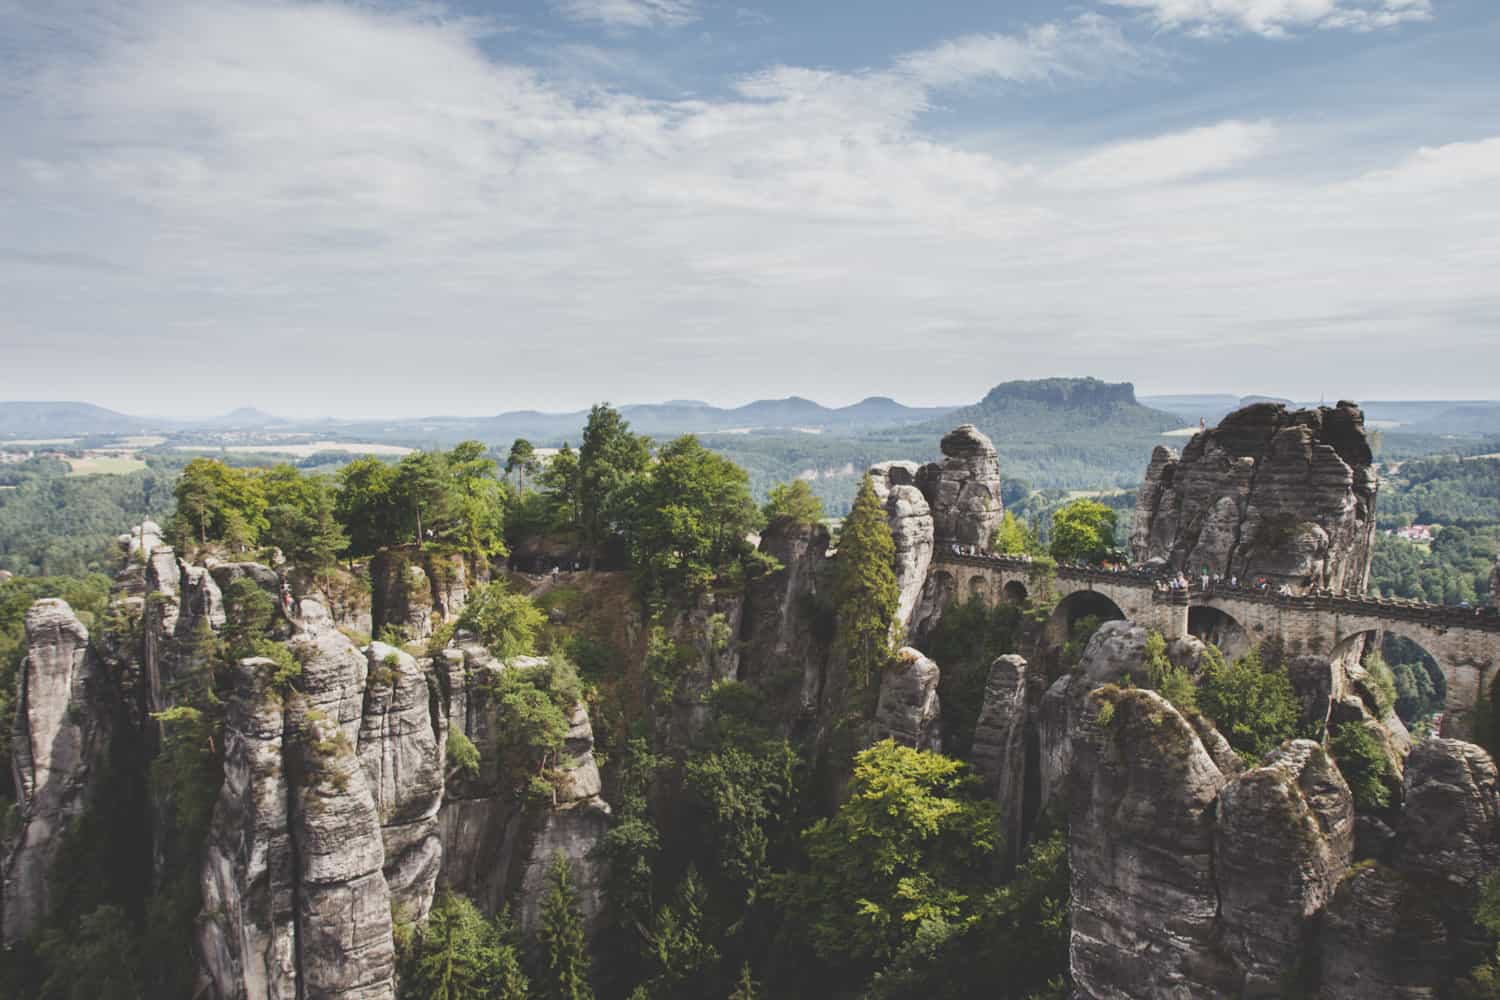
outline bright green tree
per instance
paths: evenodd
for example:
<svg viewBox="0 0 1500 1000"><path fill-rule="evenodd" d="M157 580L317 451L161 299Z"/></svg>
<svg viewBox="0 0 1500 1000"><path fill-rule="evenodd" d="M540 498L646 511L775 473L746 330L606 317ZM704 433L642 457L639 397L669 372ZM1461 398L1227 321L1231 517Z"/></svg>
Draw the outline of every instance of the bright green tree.
<svg viewBox="0 0 1500 1000"><path fill-rule="evenodd" d="M414 529L413 539L419 544L425 540L427 531L450 513L449 505L452 495L448 487L446 461L442 453L418 451L404 456L398 464L392 488L396 506L401 512L404 526Z"/></svg>
<svg viewBox="0 0 1500 1000"><path fill-rule="evenodd" d="M580 498L580 472L578 454L566 443L544 464L537 480L545 491L552 514L553 527L557 529L569 529L578 527L581 521Z"/></svg>
<svg viewBox="0 0 1500 1000"><path fill-rule="evenodd" d="M1300 716L1300 708L1293 688L1284 670L1264 664L1258 649L1231 664L1211 645L1204 654L1204 667L1197 695L1198 705L1239 755L1249 763L1257 763L1285 740L1295 735Z"/></svg>
<svg viewBox="0 0 1500 1000"><path fill-rule="evenodd" d="M258 479L267 502L266 514L267 528L260 537L263 543L279 548L288 559L302 567L315 571L326 568L336 561L338 553L348 546L348 539L335 516L336 497L333 482L325 476L306 475L290 464L280 464L261 472Z"/></svg>
<svg viewBox="0 0 1500 1000"><path fill-rule="evenodd" d="M582 919L578 909L569 863L565 855L559 850L554 856L547 877L547 887L540 906L538 938L541 949L542 966L538 986L539 995L547 1000L593 1000L593 992L589 982L589 962Z"/></svg>
<svg viewBox="0 0 1500 1000"><path fill-rule="evenodd" d="M821 501L813 492L807 481L799 478L787 483L775 484L769 491L768 501L763 507L763 515L768 521L777 517L787 517L799 523L814 524L822 521L825 515Z"/></svg>
<svg viewBox="0 0 1500 1000"><path fill-rule="evenodd" d="M579 510L583 541L589 551L591 569L616 530L626 501L626 492L631 483L646 470L651 458L649 438L631 433L628 422L608 403L593 406L586 424L578 457Z"/></svg>
<svg viewBox="0 0 1500 1000"><path fill-rule="evenodd" d="M707 894L695 869L690 867L679 885L672 902L658 912L650 937L648 955L652 976L646 985L648 995L655 1000L693 1000L708 995L707 988L716 974L720 954L709 936L702 909Z"/></svg>
<svg viewBox="0 0 1500 1000"><path fill-rule="evenodd" d="M656 463L627 489L622 525L632 560L644 592L651 594L682 594L707 585L728 563L748 550L745 534L756 525L759 516L749 491L747 473L731 461L704 447L692 434L674 440L663 448Z"/></svg>
<svg viewBox="0 0 1500 1000"><path fill-rule="evenodd" d="M418 930L400 960L401 1000L526 1000L530 988L519 966L515 946L506 940L499 921L486 920L472 902L462 896L445 891L434 900L427 922Z"/></svg>
<svg viewBox="0 0 1500 1000"><path fill-rule="evenodd" d="M991 542L991 550L997 554L1010 556L1031 555L1042 555L1045 550L1035 533L1027 523L1010 511L1006 511L994 532Z"/></svg>
<svg viewBox="0 0 1500 1000"><path fill-rule="evenodd" d="M504 534L505 498L501 482L496 476L497 467L484 444L478 441L464 441L456 446L444 456L448 495L446 503L447 522L436 525L436 534L442 540L456 545L482 559L505 554Z"/></svg>
<svg viewBox="0 0 1500 1000"><path fill-rule="evenodd" d="M1051 556L1059 561L1080 561L1098 563L1106 559L1113 550L1117 516L1112 509L1094 500L1080 499L1069 503L1054 514L1051 533Z"/></svg>
<svg viewBox="0 0 1500 1000"><path fill-rule="evenodd" d="M998 812L959 760L902 746L887 739L858 754L847 800L833 817L817 821L803 835L808 858L806 871L785 876L782 890L791 912L821 958L856 975L869 975L896 954L927 921L961 922L975 915L981 906L999 844Z"/></svg>
<svg viewBox="0 0 1500 1000"><path fill-rule="evenodd" d="M892 635L899 598L893 566L894 544L884 509L876 495L872 481L866 473L840 533L833 599L836 615L836 643L845 655L851 679L861 688L883 668L892 656Z"/></svg>
<svg viewBox="0 0 1500 1000"><path fill-rule="evenodd" d="M245 470L232 468L213 459L197 458L188 463L174 489L176 508L173 521L173 533L184 542L194 538L205 544L212 540L226 540L239 550L253 546L268 525L265 517L267 502L258 477Z"/></svg>
<svg viewBox="0 0 1500 1000"><path fill-rule="evenodd" d="M396 540L400 529L400 515L395 496L396 467L370 455L355 460L340 470L337 476L338 487L335 502L335 515L349 537L348 550L351 556L370 555Z"/></svg>
<svg viewBox="0 0 1500 1000"><path fill-rule="evenodd" d="M761 996L759 985L753 977L749 964L745 963L741 968L740 974L734 988L727 1000L760 1000Z"/></svg>
<svg viewBox="0 0 1500 1000"><path fill-rule="evenodd" d="M477 586L470 592L458 622L459 628L472 632L493 654L501 659L534 654L536 636L546 622L545 615L528 596L511 592L502 580Z"/></svg>

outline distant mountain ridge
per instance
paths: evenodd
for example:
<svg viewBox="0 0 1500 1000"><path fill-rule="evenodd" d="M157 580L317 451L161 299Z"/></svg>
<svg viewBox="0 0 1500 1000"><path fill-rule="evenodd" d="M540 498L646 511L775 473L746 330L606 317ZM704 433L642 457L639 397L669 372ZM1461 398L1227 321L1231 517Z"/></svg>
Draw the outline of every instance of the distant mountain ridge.
<svg viewBox="0 0 1500 1000"><path fill-rule="evenodd" d="M97 433L126 433L125 428L150 422L86 402L66 401L12 401L0 403L0 435L15 437L45 437L76 436Z"/></svg>

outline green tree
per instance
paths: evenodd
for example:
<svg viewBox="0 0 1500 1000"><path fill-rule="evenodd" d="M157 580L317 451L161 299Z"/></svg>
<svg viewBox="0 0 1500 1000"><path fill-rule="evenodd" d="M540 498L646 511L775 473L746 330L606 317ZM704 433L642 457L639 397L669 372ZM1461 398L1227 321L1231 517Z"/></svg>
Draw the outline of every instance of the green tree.
<svg viewBox="0 0 1500 1000"><path fill-rule="evenodd" d="M1300 711L1295 692L1284 670L1263 664L1259 650L1254 650L1232 664L1228 663L1215 647L1209 646L1205 653L1203 670L1197 696L1198 704L1240 756L1253 765L1296 732Z"/></svg>
<svg viewBox="0 0 1500 1000"><path fill-rule="evenodd" d="M396 467L395 477L392 485L396 506L401 512L404 524L414 528L413 540L420 544L425 540L427 530L448 514L451 494L448 488L446 462L442 453L418 451L404 456Z"/></svg>
<svg viewBox="0 0 1500 1000"><path fill-rule="evenodd" d="M530 988L519 966L515 946L506 940L499 921L486 920L470 900L446 890L435 899L428 918L399 957L401 1000L525 1000Z"/></svg>
<svg viewBox="0 0 1500 1000"><path fill-rule="evenodd" d="M52 970L40 992L41 1000L141 1000L145 995L139 972L140 944L123 908L115 905L102 905L82 917L75 934L58 927L48 931L41 942L40 952Z"/></svg>
<svg viewBox="0 0 1500 1000"><path fill-rule="evenodd" d="M734 988L727 1000L762 1000L759 985L753 977L749 964L745 963L741 968L740 974Z"/></svg>
<svg viewBox="0 0 1500 1000"><path fill-rule="evenodd" d="M1117 516L1112 509L1094 500L1078 499L1058 510L1053 516L1050 553L1058 561L1081 561L1097 563L1107 558L1113 550Z"/></svg>
<svg viewBox="0 0 1500 1000"><path fill-rule="evenodd" d="M821 501L813 492L807 481L799 478L787 483L775 484L769 491L768 501L763 508L763 516L768 521L777 517L787 517L799 523L814 524L822 521L825 515Z"/></svg>
<svg viewBox="0 0 1500 1000"><path fill-rule="evenodd" d="M545 491L552 514L553 527L557 529L575 529L581 524L580 493L581 486L578 454L566 443L542 467L538 480Z"/></svg>
<svg viewBox="0 0 1500 1000"><path fill-rule="evenodd" d="M395 495L396 467L373 457L362 457L345 466L337 475L338 487L335 502L335 515L349 537L348 550L351 556L371 555L397 538L400 531L400 514Z"/></svg>
<svg viewBox="0 0 1500 1000"><path fill-rule="evenodd" d="M867 976L891 959L928 921L963 922L978 913L999 846L998 812L960 761L894 744L889 738L857 754L848 799L833 817L817 821L803 835L808 860L807 871L786 876L781 889L791 912L821 958L856 975Z"/></svg>
<svg viewBox="0 0 1500 1000"><path fill-rule="evenodd" d="M336 499L333 482L324 476L305 475L291 465L281 464L259 473L258 479L267 503L265 514L267 526L260 539L263 543L279 548L288 559L302 567L315 571L324 569L336 561L338 553L348 546L348 538L335 517Z"/></svg>
<svg viewBox="0 0 1500 1000"><path fill-rule="evenodd" d="M1328 748L1351 790L1356 807L1362 811L1379 811L1389 806L1391 799L1390 783L1396 780L1394 771L1379 737L1362 723L1346 722L1337 727L1329 741Z"/></svg>
<svg viewBox="0 0 1500 1000"><path fill-rule="evenodd" d="M649 962L653 975L646 985L648 994L654 1000L693 1000L708 995L719 961L718 950L709 938L702 910L706 894L695 868L690 867L679 885L672 903L658 912L649 942Z"/></svg>
<svg viewBox="0 0 1500 1000"><path fill-rule="evenodd" d="M1035 533L1027 523L1010 511L1006 511L996 528L991 540L991 550L997 554L1013 556L1028 555L1043 555L1045 550Z"/></svg>
<svg viewBox="0 0 1500 1000"><path fill-rule="evenodd" d="M173 521L173 533L182 542L195 538L205 544L212 540L226 540L239 550L253 546L268 525L265 516L267 501L258 477L244 470L232 468L212 459L198 457L187 464L173 491L177 506Z"/></svg>
<svg viewBox="0 0 1500 1000"><path fill-rule="evenodd" d="M850 676L856 686L863 687L885 666L892 656L892 635L899 598L893 567L894 545L886 514L876 495L870 477L866 473L840 534L833 596L836 618L836 643L847 659Z"/></svg>
<svg viewBox="0 0 1500 1000"><path fill-rule="evenodd" d="M747 474L733 463L701 445L696 437L689 435L674 440L662 449L657 462L626 489L627 498L621 504L626 541L643 593L657 595L683 594L709 584L723 567L749 550L744 535L757 524L758 513L749 492Z"/></svg>
<svg viewBox="0 0 1500 1000"><path fill-rule="evenodd" d="M578 457L579 511L583 540L589 551L591 569L597 564L597 559L616 530L624 507L626 491L635 478L643 474L650 461L650 439L629 432L629 423L609 404L597 404L592 408L585 427Z"/></svg>
<svg viewBox="0 0 1500 1000"><path fill-rule="evenodd" d="M476 586L470 593L458 621L458 627L471 632L497 657L503 660L524 655L534 655L536 637L546 622L545 615L528 596L511 592L502 580Z"/></svg>
<svg viewBox="0 0 1500 1000"><path fill-rule="evenodd" d="M435 533L441 539L459 546L481 560L505 554L504 535L505 500L502 485L496 477L496 464L480 441L464 441L446 454L444 463L447 476L446 523L437 523Z"/></svg>
<svg viewBox="0 0 1500 1000"><path fill-rule="evenodd" d="M527 478L536 471L538 460L532 443L524 438L517 438L513 442L508 454L505 466L506 475L515 475L517 490L525 492Z"/></svg>
<svg viewBox="0 0 1500 1000"><path fill-rule="evenodd" d="M569 862L563 852L557 851L547 874L547 887L540 906L538 938L541 949L542 968L539 978L539 995L547 1000L592 1000L593 992L589 982L589 963L581 914L578 910Z"/></svg>

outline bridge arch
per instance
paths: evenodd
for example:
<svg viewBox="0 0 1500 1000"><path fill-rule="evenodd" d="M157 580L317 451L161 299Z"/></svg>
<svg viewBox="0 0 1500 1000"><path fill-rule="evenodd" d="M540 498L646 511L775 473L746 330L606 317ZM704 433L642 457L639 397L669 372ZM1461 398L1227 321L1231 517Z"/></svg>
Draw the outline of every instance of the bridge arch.
<svg viewBox="0 0 1500 1000"><path fill-rule="evenodd" d="M1397 713L1409 727L1421 719L1443 714L1447 697L1448 675L1453 666L1443 663L1415 629L1405 630L1398 625L1366 628L1341 637L1335 646L1332 657L1334 661L1348 663L1352 658L1367 665L1371 656L1378 654L1392 670L1397 689ZM1396 675L1397 670L1410 676L1404 679Z"/></svg>
<svg viewBox="0 0 1500 1000"><path fill-rule="evenodd" d="M1193 605L1188 610L1187 628L1189 633L1203 641L1217 646L1228 660L1235 660L1249 653L1254 644L1251 634L1240 621L1224 609L1210 605Z"/></svg>
<svg viewBox="0 0 1500 1000"><path fill-rule="evenodd" d="M1078 624L1088 618L1096 618L1101 624L1106 621L1123 620L1129 616L1114 600L1097 590L1081 589L1068 594L1059 601L1053 610L1044 631L1045 640L1049 646L1060 648L1069 640Z"/></svg>
<svg viewBox="0 0 1500 1000"><path fill-rule="evenodd" d="M1025 584L1020 579L1012 579L1004 583L1002 593L1005 603L1019 605L1025 605L1029 600L1029 593Z"/></svg>

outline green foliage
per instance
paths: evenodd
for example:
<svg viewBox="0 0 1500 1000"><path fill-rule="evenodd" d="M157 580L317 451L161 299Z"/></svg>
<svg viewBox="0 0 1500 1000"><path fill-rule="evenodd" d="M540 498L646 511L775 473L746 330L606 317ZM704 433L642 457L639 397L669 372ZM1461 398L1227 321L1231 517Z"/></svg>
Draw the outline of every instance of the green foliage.
<svg viewBox="0 0 1500 1000"><path fill-rule="evenodd" d="M583 695L574 667L559 655L541 664L527 667L514 666L486 674L478 687L495 716L494 730L498 735L497 746L500 756L500 775L509 788L538 804L552 805L555 797L547 773L569 763L559 758L569 729L570 714Z"/></svg>
<svg viewBox="0 0 1500 1000"><path fill-rule="evenodd" d="M449 725L446 743L446 757L449 769L456 775L462 774L472 778L478 775L480 767L480 754L476 746L463 732L457 723Z"/></svg>
<svg viewBox="0 0 1500 1000"><path fill-rule="evenodd" d="M1296 732L1300 711L1296 695L1283 669L1264 665L1259 650L1254 650L1232 664L1227 663L1215 647L1210 646L1203 657L1205 666L1198 690L1198 704L1238 754L1249 763L1255 764Z"/></svg>
<svg viewBox="0 0 1500 1000"><path fill-rule="evenodd" d="M684 595L708 585L723 568L748 552L747 533L757 525L759 516L752 500L744 471L723 457L703 447L695 436L687 435L665 445L652 468L619 485L608 506L616 510L642 594L650 596Z"/></svg>
<svg viewBox="0 0 1500 1000"><path fill-rule="evenodd" d="M1172 663L1166 654L1166 641L1161 633L1153 630L1148 633L1145 645L1145 666L1149 685L1181 711L1197 709L1197 690L1187 670Z"/></svg>
<svg viewBox="0 0 1500 1000"><path fill-rule="evenodd" d="M505 915L487 921L470 900L445 890L435 898L426 922L397 954L401 1000L526 1000L530 993L528 982L521 970L513 937Z"/></svg>
<svg viewBox="0 0 1500 1000"><path fill-rule="evenodd" d="M348 544L348 539L336 518L336 495L333 481L325 476L304 474L291 465L281 464L259 473L258 482L266 501L265 519L268 525L259 538L262 543L277 547L293 563L314 571L331 566Z"/></svg>
<svg viewBox="0 0 1500 1000"><path fill-rule="evenodd" d="M198 458L188 462L174 488L176 507L171 530L180 545L195 540L203 544L213 540L226 541L239 552L256 545L261 533L269 527L266 517L267 498L256 474L249 470L234 468L209 458Z"/></svg>
<svg viewBox="0 0 1500 1000"><path fill-rule="evenodd" d="M338 472L335 514L348 536L348 551L351 556L369 556L397 539L400 521L395 489L396 471L394 466L372 456L356 459Z"/></svg>
<svg viewBox="0 0 1500 1000"><path fill-rule="evenodd" d="M527 478L535 473L540 465L540 461L531 442L524 438L517 438L513 442L507 456L504 472L508 475L514 475L517 490L525 492Z"/></svg>
<svg viewBox="0 0 1500 1000"><path fill-rule="evenodd" d="M752 975L749 963L742 964L740 974L730 995L727 1000L761 1000L762 996L759 985Z"/></svg>
<svg viewBox="0 0 1500 1000"><path fill-rule="evenodd" d="M899 596L893 568L894 545L886 516L867 473L840 533L833 596L836 618L836 644L846 657L851 681L856 688L866 687L892 656L892 634Z"/></svg>
<svg viewBox="0 0 1500 1000"><path fill-rule="evenodd" d="M335 514L349 537L348 551L351 556L370 555L382 548L408 540L420 544L433 544L481 559L504 554L505 491L496 475L496 464L480 441L464 441L447 451L412 452L393 466L369 456L351 463L339 472Z"/></svg>
<svg viewBox="0 0 1500 1000"><path fill-rule="evenodd" d="M1095 500L1079 498L1056 512L1052 519L1050 554L1060 562L1077 561L1096 563L1104 561L1114 551L1117 520L1115 511Z"/></svg>
<svg viewBox="0 0 1500 1000"><path fill-rule="evenodd" d="M991 539L991 550L998 554L1011 556L1030 555L1042 555L1046 550L1035 531L1012 511L1006 510Z"/></svg>
<svg viewBox="0 0 1500 1000"><path fill-rule="evenodd" d="M147 995L139 970L139 944L136 931L121 906L101 905L82 917L75 933L55 926L44 934L38 950L51 971L40 991L41 1000L142 1000Z"/></svg>
<svg viewBox="0 0 1500 1000"><path fill-rule="evenodd" d="M537 635L546 623L545 615L527 595L511 593L502 581L478 585L470 592L458 622L459 628L470 631L497 657L503 660L524 655L534 655Z"/></svg>
<svg viewBox="0 0 1500 1000"><path fill-rule="evenodd" d="M1496 553L1500 548L1500 520L1445 526L1428 547L1391 535L1377 534L1371 567L1371 591L1379 595L1453 605L1465 602L1477 605L1488 598L1490 574Z"/></svg>
<svg viewBox="0 0 1500 1000"><path fill-rule="evenodd" d="M716 975L720 955L710 938L703 912L706 893L695 869L690 867L680 883L672 902L658 912L648 940L648 968L651 976L644 986L652 1000L691 1000L712 995L710 986Z"/></svg>
<svg viewBox="0 0 1500 1000"><path fill-rule="evenodd" d="M1394 710L1398 697L1396 681L1392 670L1380 653L1376 652L1370 655L1364 660L1363 665L1367 673L1367 682L1375 702L1376 717L1383 718Z"/></svg>
<svg viewBox="0 0 1500 1000"><path fill-rule="evenodd" d="M547 874L547 887L540 906L538 940L542 953L542 966L537 979L537 994L544 1000L592 1000L594 994L589 981L589 964L582 923L571 878L571 870L565 855L560 851L555 854Z"/></svg>
<svg viewBox="0 0 1500 1000"><path fill-rule="evenodd" d="M825 515L822 503L806 480L799 478L787 483L778 484L770 488L767 502L762 509L763 516L768 521L777 517L787 517L799 523L814 524L822 521Z"/></svg>
<svg viewBox="0 0 1500 1000"><path fill-rule="evenodd" d="M1488 938L1493 952L1489 960L1474 968L1467 979L1458 984L1458 997L1462 1000L1500 1000L1500 942L1500 892L1500 873L1493 873L1486 876L1482 882L1474 916L1475 922Z"/></svg>
<svg viewBox="0 0 1500 1000"><path fill-rule="evenodd" d="M539 496L545 515L537 520L550 526L551 530L562 530L579 527L581 520L581 475L578 454L565 442L560 450L547 461L540 474L539 481L545 492Z"/></svg>
<svg viewBox="0 0 1500 1000"><path fill-rule="evenodd" d="M785 876L781 889L790 912L820 958L861 977L872 973L912 942L925 924L966 922L977 914L999 842L997 809L985 799L962 763L947 757L903 747L885 739L857 755L848 799L833 817L815 822L803 835L808 857L807 871Z"/></svg>
<svg viewBox="0 0 1500 1000"><path fill-rule="evenodd" d="M1038 834L1012 881L986 891L972 919L961 921L934 920L920 926L914 936L875 977L869 994L872 1000L961 1000L976 996L992 996L1006 1000L1050 996L1065 1000L1069 933L1069 873L1066 835L1059 829L1049 835Z"/></svg>
<svg viewBox="0 0 1500 1000"><path fill-rule="evenodd" d="M992 606L979 596L973 596L966 602L949 607L926 639L924 649L941 667L939 686L945 751L962 758L969 753L991 666L998 656L1015 652L1022 628L1022 612L1019 607L1007 604Z"/></svg>
<svg viewBox="0 0 1500 1000"><path fill-rule="evenodd" d="M603 552L610 538L617 533L630 503L629 492L634 481L644 474L650 462L650 439L630 432L628 422L609 404L598 404L592 408L584 430L578 458L578 511L583 540L591 555L591 565Z"/></svg>
<svg viewBox="0 0 1500 1000"><path fill-rule="evenodd" d="M147 518L168 523L172 500L170 486L171 470L154 458L149 469L126 475L71 476L67 464L47 457L0 467L0 484L14 488L0 490L0 568L18 574L50 577L81 576L94 571L116 572L119 559L115 539L121 532Z"/></svg>
<svg viewBox="0 0 1500 1000"><path fill-rule="evenodd" d="M1329 740L1328 748L1350 788L1357 809L1361 811L1379 811L1389 806L1391 801L1391 784L1395 779L1394 770L1379 738L1364 725L1350 722L1339 726Z"/></svg>

